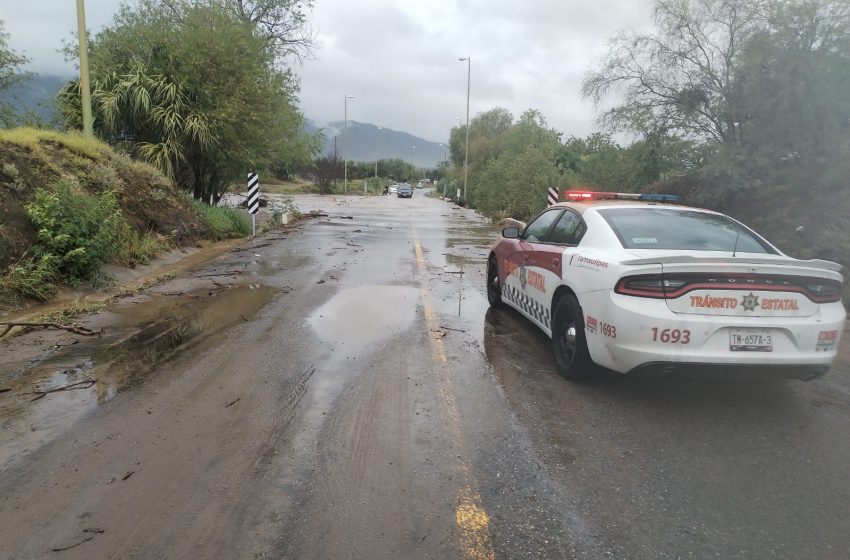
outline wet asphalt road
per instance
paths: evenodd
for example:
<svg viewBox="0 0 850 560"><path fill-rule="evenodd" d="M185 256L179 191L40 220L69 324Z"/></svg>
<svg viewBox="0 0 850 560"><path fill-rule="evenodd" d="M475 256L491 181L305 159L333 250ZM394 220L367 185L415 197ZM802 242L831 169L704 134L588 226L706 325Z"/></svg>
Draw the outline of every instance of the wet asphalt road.
<svg viewBox="0 0 850 560"><path fill-rule="evenodd" d="M468 212L416 192L412 201L392 197L298 200L303 209L324 208L331 216L312 220L299 230L258 241L255 249L234 252L196 272L194 277L236 270L233 288L219 296L190 301L177 313L166 293L121 304L102 320L142 322L182 344L168 360L155 362L162 342L127 341L90 394L54 394L4 416L0 444L0 558L270 558L349 559L444 558L815 559L850 558L850 354L845 343L842 359L825 378L810 383L682 376L639 380L602 372L590 383L572 384L554 375L547 339L514 312L488 310L483 288L485 258L497 230ZM102 352L83 350L73 359L96 361Z"/></svg>

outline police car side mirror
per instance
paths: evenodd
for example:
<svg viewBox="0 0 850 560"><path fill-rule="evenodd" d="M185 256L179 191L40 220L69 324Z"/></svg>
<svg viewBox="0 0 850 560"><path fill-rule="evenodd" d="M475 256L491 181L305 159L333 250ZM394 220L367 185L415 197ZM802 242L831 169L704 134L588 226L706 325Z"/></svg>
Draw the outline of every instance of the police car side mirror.
<svg viewBox="0 0 850 560"><path fill-rule="evenodd" d="M515 227L506 227L502 229L502 236L505 238L510 238L512 239L519 238L520 233L519 228Z"/></svg>

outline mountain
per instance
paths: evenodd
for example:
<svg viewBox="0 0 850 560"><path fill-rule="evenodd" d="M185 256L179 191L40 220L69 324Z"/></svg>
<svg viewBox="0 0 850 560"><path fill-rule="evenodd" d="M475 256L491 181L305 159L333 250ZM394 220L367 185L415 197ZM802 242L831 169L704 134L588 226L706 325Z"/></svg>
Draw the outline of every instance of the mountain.
<svg viewBox="0 0 850 560"><path fill-rule="evenodd" d="M57 75L41 75L37 74L11 87L0 95L0 100L11 103L18 114L22 116L30 111L45 121L50 121L56 111L53 105L53 99L62 87L74 78Z"/></svg>
<svg viewBox="0 0 850 560"><path fill-rule="evenodd" d="M438 163L446 158L447 145L429 141L405 132L377 126L372 124L348 121L348 161L374 161L378 159L400 159L409 162L420 168L434 168ZM334 150L334 138L336 138L337 157L344 158L344 123L341 121L329 123L320 127L307 120L304 129L311 134L321 129L325 137L324 154L332 154Z"/></svg>

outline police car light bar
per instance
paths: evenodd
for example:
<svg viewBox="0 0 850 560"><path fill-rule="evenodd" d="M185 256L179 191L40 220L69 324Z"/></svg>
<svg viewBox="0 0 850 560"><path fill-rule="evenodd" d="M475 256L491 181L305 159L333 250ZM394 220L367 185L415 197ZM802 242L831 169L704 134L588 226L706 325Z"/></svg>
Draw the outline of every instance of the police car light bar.
<svg viewBox="0 0 850 560"><path fill-rule="evenodd" d="M679 195L644 193L623 193L607 192L585 191L569 190L564 193L567 200L574 201L613 200L632 200L656 202L674 202L682 200Z"/></svg>

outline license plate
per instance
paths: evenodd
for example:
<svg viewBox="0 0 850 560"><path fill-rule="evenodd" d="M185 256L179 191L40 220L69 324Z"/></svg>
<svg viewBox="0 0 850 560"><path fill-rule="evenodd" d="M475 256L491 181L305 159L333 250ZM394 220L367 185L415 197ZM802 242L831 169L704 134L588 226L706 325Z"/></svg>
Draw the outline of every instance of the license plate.
<svg viewBox="0 0 850 560"><path fill-rule="evenodd" d="M765 329L732 329L730 332L730 351L772 352L773 348L771 331Z"/></svg>

